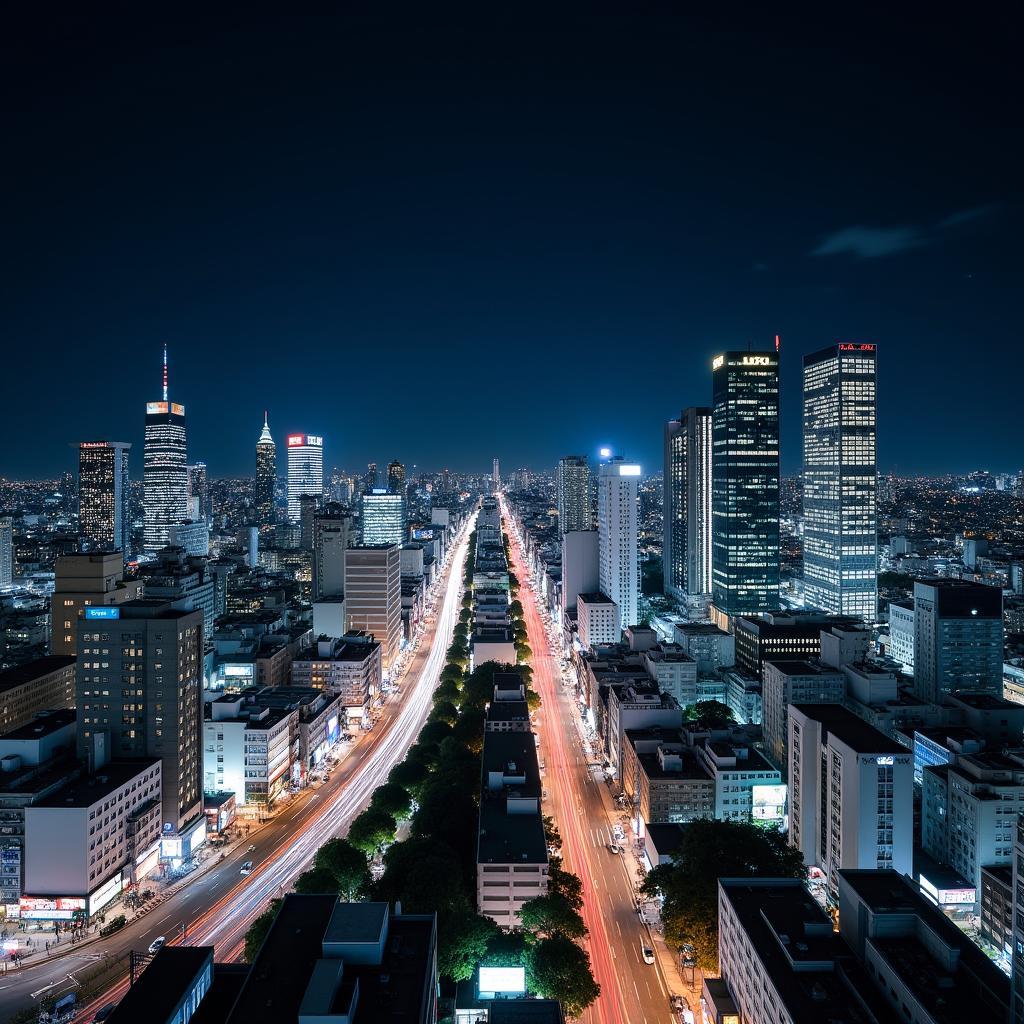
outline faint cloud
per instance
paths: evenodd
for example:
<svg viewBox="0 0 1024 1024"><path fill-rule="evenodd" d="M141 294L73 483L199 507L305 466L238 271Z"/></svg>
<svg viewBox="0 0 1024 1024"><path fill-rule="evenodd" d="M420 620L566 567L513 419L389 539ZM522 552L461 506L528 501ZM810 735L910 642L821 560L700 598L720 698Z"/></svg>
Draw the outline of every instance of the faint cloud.
<svg viewBox="0 0 1024 1024"><path fill-rule="evenodd" d="M819 245L811 254L817 256L847 254L863 259L878 258L892 255L926 244L926 239L918 228L910 227L895 227L891 228L852 226L833 233L825 237Z"/></svg>
<svg viewBox="0 0 1024 1024"><path fill-rule="evenodd" d="M1000 204L988 204L956 212L941 220L938 225L939 228L950 228L962 226L988 217L996 213L1000 208Z"/></svg>
<svg viewBox="0 0 1024 1024"><path fill-rule="evenodd" d="M995 214L1002 208L1001 204L993 203L964 209L953 213L938 221L933 225L884 227L862 226L858 225L844 228L825 236L811 254L815 256L848 255L861 259L881 258L943 241L948 232L977 223Z"/></svg>

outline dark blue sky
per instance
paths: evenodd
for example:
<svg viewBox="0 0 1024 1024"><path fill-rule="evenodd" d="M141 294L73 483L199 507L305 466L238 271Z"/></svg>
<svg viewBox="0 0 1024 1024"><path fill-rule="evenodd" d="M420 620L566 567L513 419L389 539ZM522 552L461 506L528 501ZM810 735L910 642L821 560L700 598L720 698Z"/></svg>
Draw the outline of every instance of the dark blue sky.
<svg viewBox="0 0 1024 1024"><path fill-rule="evenodd" d="M710 399L710 358L720 349L783 341L784 469L800 465L799 356L840 338L877 342L880 368L880 465L906 472L1020 467L1020 209L1014 23L809 22L737 14L722 24L661 14L497 21L304 18L139 22L128 6L119 15L10 25L2 45L5 140L2 249L3 425L0 476L41 476L75 466L72 443L97 436L141 442L144 401L159 397L159 346L170 344L172 397L188 406L191 458L206 460L213 476L249 472L265 406L279 447L290 429L325 434L328 464L358 469L371 458L485 471L496 453L504 466L548 467L562 454L609 443L656 469L664 418Z"/></svg>

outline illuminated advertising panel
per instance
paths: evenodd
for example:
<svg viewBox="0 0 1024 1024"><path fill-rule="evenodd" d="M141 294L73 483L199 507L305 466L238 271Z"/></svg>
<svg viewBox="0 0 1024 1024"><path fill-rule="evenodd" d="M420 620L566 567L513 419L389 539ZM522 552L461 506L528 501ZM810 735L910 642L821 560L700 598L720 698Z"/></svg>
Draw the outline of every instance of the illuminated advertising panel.
<svg viewBox="0 0 1024 1024"><path fill-rule="evenodd" d="M752 818L757 821L780 820L784 817L786 804L787 790L786 785L754 785L752 789Z"/></svg>
<svg viewBox="0 0 1024 1024"><path fill-rule="evenodd" d="M76 915L82 915L86 913L87 907L87 899L77 897L30 897L22 896L19 901L19 910L21 918L31 920L70 920Z"/></svg>
<svg viewBox="0 0 1024 1024"><path fill-rule="evenodd" d="M719 355L714 358L712 364L713 371L717 369L724 365L725 358L724 355Z"/></svg>
<svg viewBox="0 0 1024 1024"><path fill-rule="evenodd" d="M484 993L525 993L525 967L489 967L481 966L479 970L479 992Z"/></svg>
<svg viewBox="0 0 1024 1024"><path fill-rule="evenodd" d="M185 416L185 409L184 405L176 403L171 403L170 408L171 412L176 415L181 416Z"/></svg>
<svg viewBox="0 0 1024 1024"><path fill-rule="evenodd" d="M851 351L872 352L876 351L876 344L840 343L837 348L841 351Z"/></svg>
<svg viewBox="0 0 1024 1024"><path fill-rule="evenodd" d="M303 446L305 443L305 435L299 434L295 435L288 435L287 440L287 446L290 447Z"/></svg>
<svg viewBox="0 0 1024 1024"><path fill-rule="evenodd" d="M939 890L939 903L943 905L973 905L976 901L976 890L973 888L964 888L962 889L943 889Z"/></svg>
<svg viewBox="0 0 1024 1024"><path fill-rule="evenodd" d="M629 477L639 477L641 474L641 467L638 465L633 465L625 464L619 466L619 475Z"/></svg>
<svg viewBox="0 0 1024 1024"><path fill-rule="evenodd" d="M120 618L120 608L115 606L110 606L94 607L90 606L85 608L85 619L90 620L115 620Z"/></svg>
<svg viewBox="0 0 1024 1024"><path fill-rule="evenodd" d="M146 406L146 414L167 414L169 406L167 402L161 402L149 402Z"/></svg>

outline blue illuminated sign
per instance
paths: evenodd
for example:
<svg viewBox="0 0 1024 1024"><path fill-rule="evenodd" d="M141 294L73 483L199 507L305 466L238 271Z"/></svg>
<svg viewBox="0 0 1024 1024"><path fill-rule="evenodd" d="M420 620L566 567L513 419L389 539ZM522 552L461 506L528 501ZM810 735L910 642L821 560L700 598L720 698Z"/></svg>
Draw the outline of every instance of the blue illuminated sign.
<svg viewBox="0 0 1024 1024"><path fill-rule="evenodd" d="M87 607L85 610L85 618L88 620L104 620L119 619L120 615L120 608L116 607Z"/></svg>

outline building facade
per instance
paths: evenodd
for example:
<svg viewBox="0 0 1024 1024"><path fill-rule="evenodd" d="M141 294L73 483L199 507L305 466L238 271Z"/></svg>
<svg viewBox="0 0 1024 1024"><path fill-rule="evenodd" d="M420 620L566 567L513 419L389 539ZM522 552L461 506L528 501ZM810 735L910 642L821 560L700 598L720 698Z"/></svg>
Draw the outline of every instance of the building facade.
<svg viewBox="0 0 1024 1024"><path fill-rule="evenodd" d="M319 435L305 434L289 434L287 438L287 451L288 473L287 485L288 493L288 521L296 524L300 523L301 515L300 497L307 494L319 497L323 492L323 437Z"/></svg>
<svg viewBox="0 0 1024 1024"><path fill-rule="evenodd" d="M144 462L144 552L152 554L165 547L169 540L169 526L189 520L189 490L185 406L167 401L166 385L163 401L147 403L145 421Z"/></svg>
<svg viewBox="0 0 1024 1024"><path fill-rule="evenodd" d="M876 348L874 344L840 343L803 357L803 432L804 592L806 605L835 614L855 615L872 624L877 617L877 441Z"/></svg>
<svg viewBox="0 0 1024 1024"><path fill-rule="evenodd" d="M272 526L276 522L275 501L275 489L277 476L276 457L276 445L269 429L268 414L265 411L265 421L256 446L256 454L254 492L254 500L256 524L262 527Z"/></svg>
<svg viewBox="0 0 1024 1024"><path fill-rule="evenodd" d="M396 544L364 545L348 548L345 553L345 593L347 629L361 631L371 634L380 642L383 671L388 674L398 655L402 638L400 547Z"/></svg>
<svg viewBox="0 0 1024 1024"><path fill-rule="evenodd" d="M615 459L600 465L598 484L599 584L601 592L613 601L619 609L620 625L624 628L639 622L640 606L640 572L638 518L639 511L638 490L642 467Z"/></svg>
<svg viewBox="0 0 1024 1024"><path fill-rule="evenodd" d="M729 617L779 608L780 566L779 505L779 360L776 352L725 352L713 360L712 551L712 597L716 612Z"/></svg>
<svg viewBox="0 0 1024 1024"><path fill-rule="evenodd" d="M707 408L687 408L678 419L666 423L664 443L663 555L665 570L665 592L679 600L688 595L711 594L712 430L712 411Z"/></svg>
<svg viewBox="0 0 1024 1024"><path fill-rule="evenodd" d="M557 486L558 508L558 528L561 535L569 532L590 531L593 526L590 497L590 471L587 457L583 455L570 455L559 459Z"/></svg>
<svg viewBox="0 0 1024 1024"><path fill-rule="evenodd" d="M390 544L402 545L406 539L406 503L404 493L377 489L363 493L361 501L361 526L362 544L367 545Z"/></svg>
<svg viewBox="0 0 1024 1024"><path fill-rule="evenodd" d="M129 492L128 481L130 444L123 442L94 441L81 443L79 447L79 530L90 549L130 551L131 527L128 505Z"/></svg>

